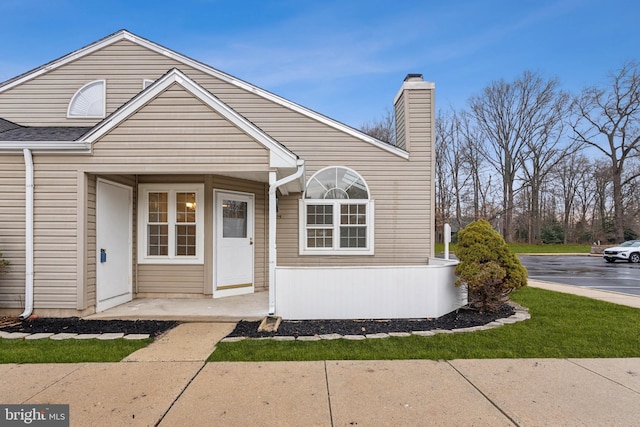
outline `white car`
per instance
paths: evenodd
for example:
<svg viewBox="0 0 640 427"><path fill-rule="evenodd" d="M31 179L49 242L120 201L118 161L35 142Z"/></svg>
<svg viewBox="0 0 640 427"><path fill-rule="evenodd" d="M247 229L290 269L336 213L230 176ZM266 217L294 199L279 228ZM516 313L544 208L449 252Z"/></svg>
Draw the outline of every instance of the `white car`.
<svg viewBox="0 0 640 427"><path fill-rule="evenodd" d="M608 262L612 263L618 260L626 261L634 263L640 263L640 240L631 240L625 242L618 246L605 249L603 255L604 259Z"/></svg>

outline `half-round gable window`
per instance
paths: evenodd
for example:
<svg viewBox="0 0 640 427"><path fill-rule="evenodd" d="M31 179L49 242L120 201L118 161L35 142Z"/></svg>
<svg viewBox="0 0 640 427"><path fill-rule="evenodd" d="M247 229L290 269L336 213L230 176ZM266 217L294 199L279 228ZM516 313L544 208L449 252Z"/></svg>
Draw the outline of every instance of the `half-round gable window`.
<svg viewBox="0 0 640 427"><path fill-rule="evenodd" d="M96 80L81 87L74 95L69 103L68 112L68 117L72 118L101 118L105 116L105 91L106 85L105 80Z"/></svg>
<svg viewBox="0 0 640 427"><path fill-rule="evenodd" d="M307 184L305 195L305 199L369 199L369 193L367 185L361 176L356 172L350 169L343 167L330 167L321 170L314 174Z"/></svg>
<svg viewBox="0 0 640 427"><path fill-rule="evenodd" d="M307 255L373 255L374 202L370 198L370 193L367 185L363 178L354 170L343 167L329 167L316 172L308 181L304 196L300 201L300 254Z"/></svg>

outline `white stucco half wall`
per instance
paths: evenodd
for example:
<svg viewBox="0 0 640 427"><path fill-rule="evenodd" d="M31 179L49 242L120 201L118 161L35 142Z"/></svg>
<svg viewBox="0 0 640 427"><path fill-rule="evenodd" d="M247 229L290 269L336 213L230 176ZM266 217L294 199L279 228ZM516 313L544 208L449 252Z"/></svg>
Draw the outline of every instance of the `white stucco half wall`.
<svg viewBox="0 0 640 427"><path fill-rule="evenodd" d="M457 261L437 259L429 259L429 265L419 266L343 267L276 267L276 315L289 320L333 319L380 319L403 318L430 318L442 316L466 304L466 290L454 286L455 277L454 272Z"/></svg>

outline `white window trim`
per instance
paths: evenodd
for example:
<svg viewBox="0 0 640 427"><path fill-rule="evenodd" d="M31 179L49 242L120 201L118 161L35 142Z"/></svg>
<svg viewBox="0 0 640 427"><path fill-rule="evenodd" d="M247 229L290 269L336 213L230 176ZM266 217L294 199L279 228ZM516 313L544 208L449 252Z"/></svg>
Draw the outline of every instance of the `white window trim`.
<svg viewBox="0 0 640 427"><path fill-rule="evenodd" d="M106 115L106 80L102 79L98 79L87 83L75 92L70 101L68 105L67 112L67 118L82 119L87 119L104 118ZM71 114L71 109L75 102L77 97L82 93L85 88L96 83L102 83L102 114L90 116L91 115L75 115Z"/></svg>
<svg viewBox="0 0 640 427"><path fill-rule="evenodd" d="M331 200L311 199L299 199L299 255L373 255L374 253L375 204L374 200L350 199ZM343 204L365 204L367 207L366 221L367 233L367 248L340 248L340 211L339 207ZM332 248L307 248L307 242L306 205L329 205L334 205L333 214L333 228L334 232Z"/></svg>
<svg viewBox="0 0 640 427"><path fill-rule="evenodd" d="M204 212L205 208L204 197L204 184L139 184L138 191L138 263L143 264L204 264ZM169 206L168 210L169 228L169 256L151 256L147 255L147 237L148 201L148 194L151 192L169 192ZM195 192L196 196L196 228L197 232L196 247L196 256L175 256L175 192Z"/></svg>

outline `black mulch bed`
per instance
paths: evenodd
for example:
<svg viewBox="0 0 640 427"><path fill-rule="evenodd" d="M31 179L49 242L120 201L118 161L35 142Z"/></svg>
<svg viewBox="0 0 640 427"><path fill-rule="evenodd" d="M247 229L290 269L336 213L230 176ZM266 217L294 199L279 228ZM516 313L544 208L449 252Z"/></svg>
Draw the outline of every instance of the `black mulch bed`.
<svg viewBox="0 0 640 427"><path fill-rule="evenodd" d="M427 331L437 329L454 329L485 325L497 319L508 317L515 313L512 306L505 304L497 313L480 313L474 310L463 308L435 319L402 319L380 320L316 320L294 321L283 321L276 332L258 332L260 321L240 321L228 337L245 337L254 338L278 336L311 336L325 334L356 335L397 332Z"/></svg>
<svg viewBox="0 0 640 427"><path fill-rule="evenodd" d="M9 325L0 327L0 330L8 332L41 333L72 333L85 334L108 333L143 334L148 334L153 338L168 330L176 326L179 322L173 321L135 320L87 320L76 317L70 317L68 318L36 318L13 322Z"/></svg>

